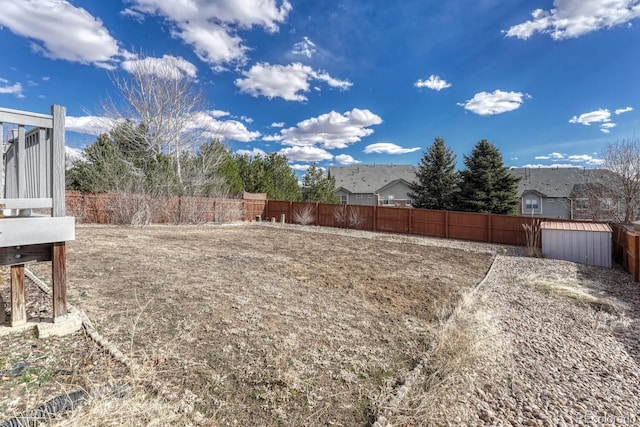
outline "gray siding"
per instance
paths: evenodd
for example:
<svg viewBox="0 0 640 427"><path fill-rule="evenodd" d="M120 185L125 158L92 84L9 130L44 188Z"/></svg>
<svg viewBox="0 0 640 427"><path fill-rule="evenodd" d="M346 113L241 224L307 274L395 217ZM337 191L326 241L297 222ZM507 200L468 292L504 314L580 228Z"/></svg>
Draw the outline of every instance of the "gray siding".
<svg viewBox="0 0 640 427"><path fill-rule="evenodd" d="M605 232L582 231L570 230L548 230L542 229L542 252L545 257L555 259L565 260L589 265L593 265L607 267L611 267L612 250L611 247L612 243L611 232Z"/></svg>

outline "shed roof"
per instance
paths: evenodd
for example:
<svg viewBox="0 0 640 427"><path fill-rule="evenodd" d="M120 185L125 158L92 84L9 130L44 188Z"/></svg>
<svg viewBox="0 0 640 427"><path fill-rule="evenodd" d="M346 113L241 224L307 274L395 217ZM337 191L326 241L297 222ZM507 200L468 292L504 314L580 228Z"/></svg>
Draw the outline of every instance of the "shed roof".
<svg viewBox="0 0 640 427"><path fill-rule="evenodd" d="M606 232L611 233L612 231L611 227L607 224L603 223L587 222L567 222L549 221L545 221L541 223L541 230L553 230L576 231L601 232Z"/></svg>

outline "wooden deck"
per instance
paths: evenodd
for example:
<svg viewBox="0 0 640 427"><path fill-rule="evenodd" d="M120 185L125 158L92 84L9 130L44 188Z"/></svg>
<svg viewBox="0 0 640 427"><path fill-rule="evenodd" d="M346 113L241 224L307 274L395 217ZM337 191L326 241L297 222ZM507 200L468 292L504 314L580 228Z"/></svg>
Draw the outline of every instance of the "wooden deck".
<svg viewBox="0 0 640 427"><path fill-rule="evenodd" d="M63 321L67 315L66 274L66 253L65 242L75 239L75 219L65 215L65 146L64 142L65 108L55 105L51 107L51 114L41 114L0 108L0 147L3 154L0 169L2 192L0 198L0 264L11 267L11 306L9 326L14 327L24 324L28 321L25 308L24 275L25 263L47 261L52 263L53 309L53 322ZM9 126L12 136L5 140L5 125ZM4 321L6 316L3 308L0 312L0 326ZM34 212L49 212L44 214Z"/></svg>

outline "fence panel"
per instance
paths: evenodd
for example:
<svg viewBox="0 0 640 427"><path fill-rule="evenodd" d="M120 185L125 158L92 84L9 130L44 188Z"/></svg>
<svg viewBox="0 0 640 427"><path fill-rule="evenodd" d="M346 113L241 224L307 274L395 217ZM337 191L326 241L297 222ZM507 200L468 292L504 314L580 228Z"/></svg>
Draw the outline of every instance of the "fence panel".
<svg viewBox="0 0 640 427"><path fill-rule="evenodd" d="M264 218L266 217L266 210L267 200L244 200L244 221L255 220L257 216Z"/></svg>
<svg viewBox="0 0 640 427"><path fill-rule="evenodd" d="M456 239L465 240L487 242L489 241L488 214L477 213L457 212L451 211L448 215L448 227L449 225L448 237Z"/></svg>
<svg viewBox="0 0 640 427"><path fill-rule="evenodd" d="M447 211L441 211L417 209L411 209L412 234L434 237L446 238L447 234Z"/></svg>
<svg viewBox="0 0 640 427"><path fill-rule="evenodd" d="M503 215L491 215L491 242L494 243L524 246L526 245L526 235L522 224L532 224L532 218L522 217L518 217Z"/></svg>
<svg viewBox="0 0 640 427"><path fill-rule="evenodd" d="M275 217L275 221L279 221L283 213L286 219L291 217L290 207L292 202L286 201L268 201L267 206L266 212L267 220L270 220Z"/></svg>
<svg viewBox="0 0 640 427"><path fill-rule="evenodd" d="M376 224L376 231L390 232L395 233L409 234L410 229L409 225L411 212L411 209L400 208L379 206L376 210L377 211Z"/></svg>
<svg viewBox="0 0 640 427"><path fill-rule="evenodd" d="M335 204L318 204L317 217L319 226L332 227L337 227L341 226L336 222L335 213L336 209L343 205Z"/></svg>

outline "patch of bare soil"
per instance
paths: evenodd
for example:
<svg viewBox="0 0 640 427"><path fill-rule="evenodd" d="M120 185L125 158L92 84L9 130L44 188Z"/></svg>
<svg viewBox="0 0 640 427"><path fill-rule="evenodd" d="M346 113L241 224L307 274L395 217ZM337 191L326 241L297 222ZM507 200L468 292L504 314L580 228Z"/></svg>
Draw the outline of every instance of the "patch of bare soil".
<svg viewBox="0 0 640 427"><path fill-rule="evenodd" d="M143 228L78 226L76 240L68 244L68 289L70 302L85 311L99 331L146 370L141 374L171 390L174 397L190 396L190 406L181 410L200 423L250 425L365 425L372 422L372 408L411 369L432 340L439 321L456 305L467 291L482 279L490 264L492 255L398 241L306 232L301 229L258 226L154 226ZM8 369L16 359L8 359L3 346L0 350L0 369ZM47 265L30 267L46 279ZM0 407L0 417L12 414L15 408Z"/></svg>

